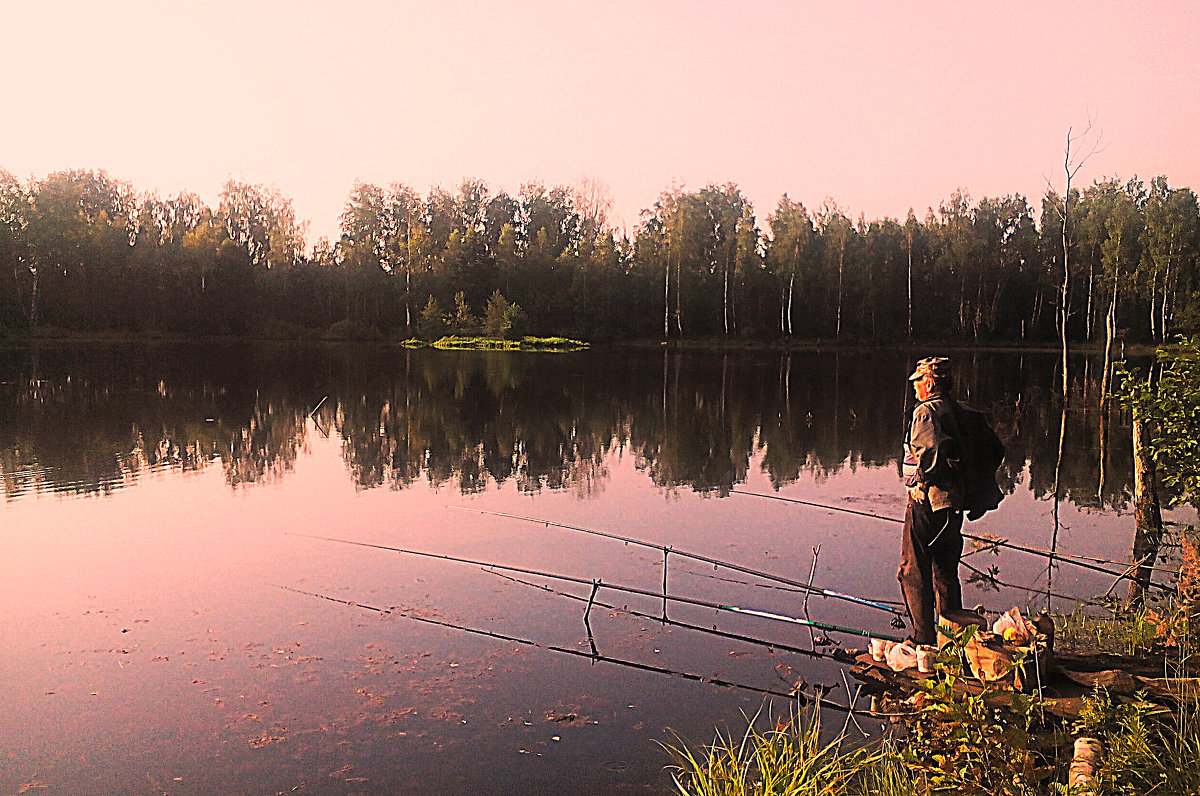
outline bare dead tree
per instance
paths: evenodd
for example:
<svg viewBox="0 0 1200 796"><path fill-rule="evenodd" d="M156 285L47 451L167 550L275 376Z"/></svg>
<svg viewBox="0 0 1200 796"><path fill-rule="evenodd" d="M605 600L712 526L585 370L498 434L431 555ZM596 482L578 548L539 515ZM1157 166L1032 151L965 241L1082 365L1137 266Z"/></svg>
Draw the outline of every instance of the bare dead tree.
<svg viewBox="0 0 1200 796"><path fill-rule="evenodd" d="M1076 135L1070 127L1067 131L1063 163L1065 182L1061 208L1055 207L1059 213L1062 224L1062 277L1060 288L1058 320L1060 336L1062 384L1062 409L1056 461L1053 493L1054 509L1054 524L1051 550L1056 549L1060 526L1059 513L1059 504L1061 500L1061 471L1064 454L1069 402L1068 330L1070 287L1070 206L1072 182L1084 164L1099 150L1100 144L1099 136L1094 140L1087 152L1080 157L1079 150L1087 147L1087 140L1093 127L1093 122L1090 118L1084 130ZM1052 556L1048 564L1047 594L1049 594L1054 568L1054 560Z"/></svg>
<svg viewBox="0 0 1200 796"><path fill-rule="evenodd" d="M911 340L913 335L913 317L912 294L912 265L913 231L910 225L906 223L905 231L906 235L907 269L907 339Z"/></svg>
<svg viewBox="0 0 1200 796"><path fill-rule="evenodd" d="M1070 283L1071 197L1072 185L1077 174L1090 158L1101 150L1101 139L1098 135L1090 144L1088 140L1094 125L1090 117L1082 133L1074 134L1072 127L1067 130L1063 164L1065 184L1060 206L1053 205L1062 223L1061 241L1062 247L1062 279L1060 283L1058 320L1062 358L1062 391L1064 406L1069 400L1068 344L1067 323L1070 313ZM1081 155L1081 150L1087 150Z"/></svg>

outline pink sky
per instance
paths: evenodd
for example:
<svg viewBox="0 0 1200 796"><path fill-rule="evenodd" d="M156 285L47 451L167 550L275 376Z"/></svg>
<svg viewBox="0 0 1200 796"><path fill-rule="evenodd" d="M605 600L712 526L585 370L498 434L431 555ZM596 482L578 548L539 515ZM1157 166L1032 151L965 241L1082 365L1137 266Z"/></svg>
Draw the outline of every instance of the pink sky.
<svg viewBox="0 0 1200 796"><path fill-rule="evenodd" d="M762 224L783 191L813 208L831 196L854 215L902 217L912 205L919 215L961 186L976 198L1020 192L1036 203L1049 178L1060 186L1063 137L1092 117L1106 147L1079 174L1083 185L1098 177L1166 174L1174 185L1200 186L1200 5L1186 2L1113 3L813 2L656 2L652 0L461 2L250 0L203 2L44 0L6 8L0 68L6 76L0 166L23 177L71 167L96 168L163 195L193 189L213 204L226 177L275 186L294 199L298 215L311 221L310 241L336 233L338 215L355 178L384 184L402 180L423 194L434 184L453 189L466 176L515 194L524 181L570 184L586 176L609 184L619 220L633 227L640 211L672 184L738 183L754 203Z"/></svg>

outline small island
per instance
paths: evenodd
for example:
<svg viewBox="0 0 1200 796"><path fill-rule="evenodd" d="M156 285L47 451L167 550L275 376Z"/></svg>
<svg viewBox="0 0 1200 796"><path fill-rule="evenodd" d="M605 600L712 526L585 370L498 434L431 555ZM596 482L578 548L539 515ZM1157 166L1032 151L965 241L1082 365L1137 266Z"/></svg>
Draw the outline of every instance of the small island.
<svg viewBox="0 0 1200 796"><path fill-rule="evenodd" d="M442 337L432 342L428 342L417 338L411 338L401 342L401 346L408 348L423 348L427 347L444 350L525 351L577 351L590 347L588 342L562 337L541 337L525 336L519 339L509 339L481 336L461 336L451 335Z"/></svg>

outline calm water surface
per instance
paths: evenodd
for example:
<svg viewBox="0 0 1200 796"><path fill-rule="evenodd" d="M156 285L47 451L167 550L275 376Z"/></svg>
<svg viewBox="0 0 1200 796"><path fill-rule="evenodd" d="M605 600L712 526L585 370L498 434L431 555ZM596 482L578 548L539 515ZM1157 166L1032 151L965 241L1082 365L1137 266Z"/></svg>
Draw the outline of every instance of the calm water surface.
<svg viewBox="0 0 1200 796"><path fill-rule="evenodd" d="M0 351L0 530L5 576L0 579L0 791L44 793L666 793L669 759L655 741L708 740L717 725L738 730L765 702L760 694L562 654L543 646L590 650L582 604L477 567L314 539L316 535L451 555L661 590L662 552L455 507L506 512L631 536L804 579L819 543L816 584L874 599L895 601L897 524L736 494L735 489L781 495L899 518L903 510L896 457L904 424L905 377L917 352L711 355L600 351L549 355L307 347L54 346ZM958 389L991 415L1010 450L1003 507L967 529L1049 547L1059 410L1053 399L1055 355L958 353ZM778 691L802 680L833 687L830 699L847 702L840 663L662 625L620 610L596 609L590 615L596 648L602 655ZM1116 426L1101 489L1094 412L1071 414L1057 544L1066 551L1128 556L1128 432ZM793 614L801 610L795 593L747 585L748 577L673 557L667 570L672 593ZM672 605L671 618L807 648L811 634L793 626ZM1023 588L1046 589L1045 560L1008 553L966 559ZM814 619L886 631L887 614L814 597L808 605ZM1045 593L966 586L964 599L997 608L1046 604ZM1066 567L1052 573L1054 592L1091 597L1109 589L1105 577ZM538 647L413 621L400 612L537 642ZM600 599L650 614L662 610L658 600L601 593ZM1088 402L1096 364L1079 360L1078 402ZM586 597L589 588L524 578ZM785 716L789 702L775 699L768 709Z"/></svg>

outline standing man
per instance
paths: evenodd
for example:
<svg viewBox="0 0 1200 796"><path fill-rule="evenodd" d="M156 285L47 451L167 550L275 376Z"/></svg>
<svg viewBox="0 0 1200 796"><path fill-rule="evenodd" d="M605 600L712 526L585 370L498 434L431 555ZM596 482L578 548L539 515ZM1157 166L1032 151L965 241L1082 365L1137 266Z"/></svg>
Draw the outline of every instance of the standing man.
<svg viewBox="0 0 1200 796"><path fill-rule="evenodd" d="M965 485L960 462L962 447L956 413L957 405L947 394L950 386L950 361L945 356L920 359L909 378L916 395L917 403L906 440L902 471L909 498L904 523L901 558L898 576L904 598L913 621L913 642L919 644L936 645L935 602L938 615L949 616L963 609L958 569L963 547L962 529Z"/></svg>

